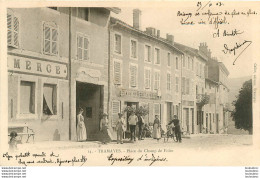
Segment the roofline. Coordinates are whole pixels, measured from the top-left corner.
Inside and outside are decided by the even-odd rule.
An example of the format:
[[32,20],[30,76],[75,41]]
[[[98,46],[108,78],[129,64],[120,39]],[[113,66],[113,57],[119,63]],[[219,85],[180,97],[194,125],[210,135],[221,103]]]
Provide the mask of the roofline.
[[131,26],[127,24],[126,24],[120,20],[115,18],[114,17],[115,21],[116,19],[115,26],[116,24],[121,25],[131,30],[141,34],[145,36],[149,37],[153,39],[161,42],[173,48],[175,48],[173,49],[179,52],[179,53],[184,54],[184,52],[176,47],[172,44],[168,43],[167,42],[157,38],[153,36],[146,33],[145,32],[132,27],[133,26]]
[[108,9],[108,10],[113,12],[117,14],[119,14],[121,11],[121,9],[117,7],[107,7],[104,9]]

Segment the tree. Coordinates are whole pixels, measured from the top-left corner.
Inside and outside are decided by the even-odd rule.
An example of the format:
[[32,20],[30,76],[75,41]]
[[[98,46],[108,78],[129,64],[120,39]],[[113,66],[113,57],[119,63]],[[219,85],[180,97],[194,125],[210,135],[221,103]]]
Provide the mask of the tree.
[[249,131],[249,134],[252,134],[253,130],[252,121],[253,123],[252,112],[252,80],[245,81],[242,87],[239,92],[239,95],[237,96],[237,100],[234,101],[233,104],[235,108],[233,112],[232,113],[233,119],[235,122],[235,127],[238,129],[243,129]]

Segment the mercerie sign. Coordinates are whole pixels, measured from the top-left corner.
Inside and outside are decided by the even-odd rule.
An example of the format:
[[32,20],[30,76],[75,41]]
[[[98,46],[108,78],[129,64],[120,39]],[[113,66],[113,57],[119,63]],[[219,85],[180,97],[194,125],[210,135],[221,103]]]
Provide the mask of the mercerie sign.
[[11,72],[15,72],[28,74],[32,74],[49,77],[62,78],[67,78],[67,64],[63,63],[56,62],[54,61],[50,61],[42,59],[38,59],[22,57],[18,56],[10,56],[9,54],[8,59],[8,71]]

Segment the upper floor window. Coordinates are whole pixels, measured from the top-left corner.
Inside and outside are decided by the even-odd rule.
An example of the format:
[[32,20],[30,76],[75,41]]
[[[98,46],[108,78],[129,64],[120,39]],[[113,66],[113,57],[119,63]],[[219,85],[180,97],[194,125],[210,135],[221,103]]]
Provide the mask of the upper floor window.
[[132,58],[137,58],[137,41],[135,40],[130,40],[130,45],[131,45],[130,50],[131,52],[130,51],[131,57]]
[[122,81],[121,80],[122,76],[121,78],[122,75],[122,71],[121,73],[122,69],[121,70],[122,66],[121,68],[121,62],[116,60],[114,60],[114,84],[119,85],[121,85]]
[[82,60],[88,60],[89,58],[89,41],[87,37],[81,34],[77,34],[77,59]]
[[171,65],[171,53],[168,53],[167,56],[167,66],[170,67]]
[[155,64],[160,64],[160,49],[156,48],[155,49],[154,56]]
[[147,62],[151,62],[151,46],[147,45],[145,45],[145,49],[144,60]]
[[155,90],[159,90],[160,88],[160,72],[159,71],[155,71],[154,74],[154,88]]
[[11,46],[17,48],[19,47],[19,21],[18,17],[16,17],[13,13],[9,12],[11,13],[8,12],[7,17],[7,42],[8,46]]
[[149,69],[145,69],[144,75],[145,75],[144,79],[145,77],[145,89],[150,89],[151,87],[151,70]]
[[179,78],[177,76],[175,79],[175,84],[176,90],[175,88],[177,94],[179,91]]
[[77,17],[86,21],[89,21],[89,8],[82,7],[78,7],[77,10]]
[[171,74],[169,73],[167,73],[167,91],[170,91],[171,89]]
[[53,55],[57,55],[58,53],[58,31],[57,27],[52,26],[45,23],[43,27],[44,41],[43,52],[46,54]]
[[114,43],[115,47],[114,51],[119,54],[122,54],[122,51],[121,46],[122,48],[121,43],[122,45],[121,39],[121,35],[117,34],[115,34],[115,45]]
[[179,61],[177,56],[176,58],[176,69],[180,68],[179,67]]
[[194,70],[194,59],[192,57],[191,62],[191,69]]
[[130,64],[130,86],[133,88],[137,87],[137,76],[138,78],[137,73],[137,66],[138,65]]
[[188,64],[188,69],[191,69],[191,60],[189,56],[188,58],[188,62],[187,66]]
[[187,58],[185,57],[183,57],[183,67],[185,67],[186,63],[185,65],[186,61],[185,59]]

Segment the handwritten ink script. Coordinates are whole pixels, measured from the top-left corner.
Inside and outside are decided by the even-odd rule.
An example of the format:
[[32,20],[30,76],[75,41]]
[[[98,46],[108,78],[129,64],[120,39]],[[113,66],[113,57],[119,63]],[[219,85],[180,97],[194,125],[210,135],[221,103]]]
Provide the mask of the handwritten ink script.
[[243,29],[238,28],[244,28],[236,24],[238,24],[249,21],[253,18],[259,14],[253,7],[242,7],[235,8],[232,6],[230,6],[232,2],[203,1],[205,2],[197,2],[194,6],[194,10],[178,10],[176,15],[179,19],[179,23],[183,26],[187,27],[195,26],[199,26],[203,28],[207,25],[213,28],[210,33],[212,38],[221,41],[218,44],[222,45],[222,50],[219,52],[224,55],[233,56],[233,65],[242,54],[253,42],[245,37],[248,33]]
[[3,154],[2,157],[9,161],[16,161],[16,164],[17,162],[19,166],[25,166],[40,165],[45,164],[45,165],[64,166],[82,166],[87,162],[87,158],[85,155],[81,155],[81,157],[72,156],[71,158],[62,158],[60,155],[53,152],[49,153],[49,154],[45,152],[38,153],[22,152],[16,154],[12,154],[7,152]]

